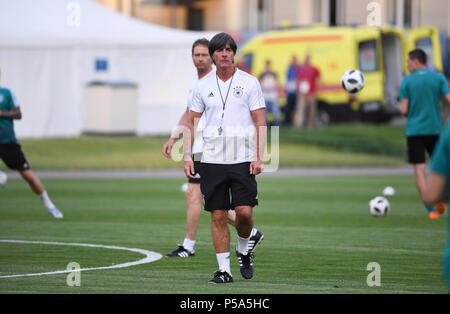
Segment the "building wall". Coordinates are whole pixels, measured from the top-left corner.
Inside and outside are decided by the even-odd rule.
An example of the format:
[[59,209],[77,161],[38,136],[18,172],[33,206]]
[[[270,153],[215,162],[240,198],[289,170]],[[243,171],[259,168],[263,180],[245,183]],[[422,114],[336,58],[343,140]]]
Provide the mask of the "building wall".
[[277,27],[281,26],[286,23],[293,26],[298,26],[311,24],[313,16],[312,13],[312,0],[293,1],[291,0],[278,0],[274,2],[273,11],[273,26]]
[[[195,7],[204,9],[204,29],[214,31],[220,30],[227,31],[252,31],[273,29],[287,24],[293,26],[306,26],[319,22],[328,26],[329,18],[329,0],[262,0],[266,9],[262,12],[258,12],[258,0],[205,0],[195,3]],[[180,28],[187,29],[188,9],[180,4],[174,12],[169,5],[152,4],[158,1],[134,0],[95,0],[108,7],[151,23]],[[381,10],[381,24],[397,23],[399,27],[403,25],[403,7],[406,0],[337,0],[339,11],[337,20],[339,24],[349,25],[356,24],[367,24],[367,18],[370,13],[367,9],[367,5],[371,2],[379,3]],[[411,0],[413,8],[412,20],[411,24],[414,27],[432,24],[437,25],[441,31],[450,34],[450,0]]]
[[174,13],[172,8],[168,6],[152,5],[146,5],[140,7],[135,16],[140,19],[147,22],[164,26],[168,27],[172,27],[182,29],[187,29],[187,9],[181,6],[177,6]]
[[194,6],[204,10],[204,22],[205,30],[210,30],[214,31],[221,30],[235,31],[240,30],[241,26],[240,20],[242,12],[241,8],[242,6],[241,1],[237,0],[217,0],[213,1],[205,1]]
[[352,25],[354,24],[358,25],[367,24],[367,17],[371,14],[373,9],[367,10],[369,3],[374,2],[380,5],[381,20],[381,24],[385,24],[388,23],[387,17],[388,15],[388,9],[387,0],[376,0],[378,1],[370,0],[345,0],[343,7],[344,13],[343,11],[344,24],[348,25]]
[[419,21],[420,25],[428,25],[433,24],[437,26],[440,31],[450,34],[450,24],[449,20],[450,14],[450,7],[449,0],[420,0],[420,10]]

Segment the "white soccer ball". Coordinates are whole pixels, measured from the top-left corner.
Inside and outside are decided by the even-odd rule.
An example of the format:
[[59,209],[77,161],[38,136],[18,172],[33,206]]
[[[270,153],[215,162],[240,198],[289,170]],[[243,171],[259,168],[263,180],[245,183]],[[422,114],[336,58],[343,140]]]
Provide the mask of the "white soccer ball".
[[185,193],[186,193],[186,192],[188,188],[188,183],[184,183],[181,187],[181,191]]
[[341,83],[343,88],[348,92],[353,94],[358,92],[362,90],[365,85],[365,80],[364,76],[361,71],[353,69],[351,70],[347,70],[343,75],[341,78]]
[[2,187],[6,185],[7,181],[7,174],[5,172],[1,171],[0,172],[0,187]]
[[372,216],[378,217],[385,216],[389,213],[390,207],[389,201],[384,197],[380,196],[378,196],[374,198],[369,202],[369,211]]
[[393,187],[389,186],[388,186],[384,188],[382,193],[383,193],[384,196],[391,196],[395,195],[395,191]]

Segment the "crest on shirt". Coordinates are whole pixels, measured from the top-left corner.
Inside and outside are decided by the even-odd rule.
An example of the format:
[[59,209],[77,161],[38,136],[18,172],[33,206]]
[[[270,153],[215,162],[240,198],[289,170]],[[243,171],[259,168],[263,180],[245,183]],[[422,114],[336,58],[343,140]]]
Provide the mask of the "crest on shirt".
[[238,98],[242,97],[243,93],[243,88],[239,86],[237,86],[233,88],[234,92],[233,90],[233,95]]

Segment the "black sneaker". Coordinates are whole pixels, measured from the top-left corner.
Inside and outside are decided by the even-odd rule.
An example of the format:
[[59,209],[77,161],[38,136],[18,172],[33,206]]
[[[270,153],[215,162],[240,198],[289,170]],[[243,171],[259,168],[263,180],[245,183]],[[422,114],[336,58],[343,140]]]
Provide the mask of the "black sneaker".
[[208,284],[231,283],[233,282],[233,279],[231,275],[228,272],[219,270],[214,273],[214,277],[208,281]]
[[185,258],[194,256],[194,252],[196,251],[191,252],[185,249],[182,245],[178,245],[178,249],[170,253],[167,253],[166,256],[171,257],[180,257]]
[[255,234],[256,235],[251,236],[248,243],[248,252],[252,254],[253,254],[256,247],[256,246],[260,244],[264,238],[264,237],[263,233],[258,230],[257,230]]
[[246,279],[251,279],[253,276],[253,268],[252,255],[251,253],[247,253],[246,255],[239,253],[241,252],[236,251],[236,253],[239,262],[241,275]]

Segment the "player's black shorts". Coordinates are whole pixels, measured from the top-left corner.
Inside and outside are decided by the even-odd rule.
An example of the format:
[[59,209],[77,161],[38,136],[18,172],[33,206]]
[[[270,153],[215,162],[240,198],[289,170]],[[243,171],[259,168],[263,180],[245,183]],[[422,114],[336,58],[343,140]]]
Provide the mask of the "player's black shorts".
[[8,168],[20,171],[30,169],[30,166],[21,148],[20,144],[16,143],[8,143],[6,144],[0,144],[0,159],[2,159]]
[[258,205],[257,188],[257,183],[254,175],[250,175],[250,162],[234,164],[227,165],[202,163],[200,170],[202,178],[201,183],[201,190],[204,197],[206,211],[234,209],[237,206],[254,206]]
[[195,173],[195,177],[194,179],[190,178],[188,178],[188,182],[191,183],[195,183],[200,184],[201,180],[199,170],[201,166],[201,160],[202,154],[200,153],[193,155],[194,167]]
[[425,163],[426,161],[425,150],[430,158],[434,150],[436,144],[439,138],[439,135],[426,135],[424,136],[407,136],[406,156],[406,160],[408,163],[415,164]]

